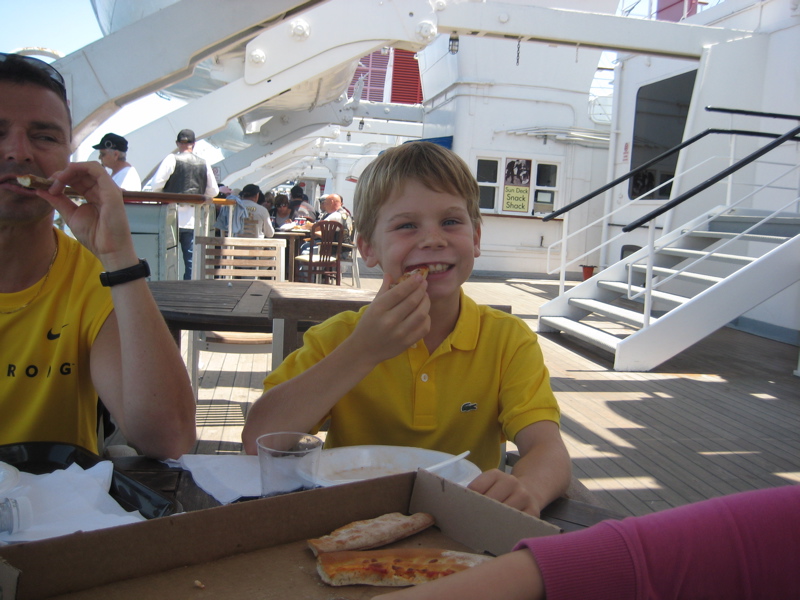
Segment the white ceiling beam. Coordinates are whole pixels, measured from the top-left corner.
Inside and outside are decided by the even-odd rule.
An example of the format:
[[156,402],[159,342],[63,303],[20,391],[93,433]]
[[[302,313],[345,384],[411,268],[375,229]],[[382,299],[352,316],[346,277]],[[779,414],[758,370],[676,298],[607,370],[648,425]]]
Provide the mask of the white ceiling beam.
[[[122,106],[147,94],[157,91],[191,75],[196,64],[224,48],[241,43],[258,33],[264,25],[309,2],[300,0],[271,0],[267,2],[255,2],[251,0],[183,0],[170,5],[84,47],[55,62],[54,66],[65,76],[74,124],[74,137],[76,145]],[[321,4],[328,0],[317,0]]]
[[510,38],[596,49],[680,58],[699,59],[704,47],[754,35],[750,32],[673,22],[640,19],[606,14],[488,1],[490,2],[446,2],[446,7],[436,13],[438,31],[442,34],[475,35],[483,37]]

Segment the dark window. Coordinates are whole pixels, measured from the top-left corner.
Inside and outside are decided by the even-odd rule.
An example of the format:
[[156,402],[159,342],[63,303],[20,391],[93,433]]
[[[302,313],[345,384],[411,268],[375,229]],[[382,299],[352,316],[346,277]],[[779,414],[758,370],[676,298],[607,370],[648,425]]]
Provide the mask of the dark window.
[[[686,122],[696,75],[696,71],[691,71],[640,88],[637,95],[631,158],[631,166],[632,170],[681,143]],[[675,153],[640,172],[630,180],[629,195],[631,199],[641,197],[659,184],[674,178],[678,155]],[[667,199],[672,185],[668,184],[645,197],[649,199]]]
[[493,183],[497,183],[498,161],[492,160],[478,159],[477,164],[477,182]]
[[483,186],[479,186],[480,195],[479,206],[482,209],[494,209],[495,207],[496,188],[492,187]]
[[557,171],[557,165],[541,164],[537,164],[537,170],[536,183],[537,187],[556,187]]

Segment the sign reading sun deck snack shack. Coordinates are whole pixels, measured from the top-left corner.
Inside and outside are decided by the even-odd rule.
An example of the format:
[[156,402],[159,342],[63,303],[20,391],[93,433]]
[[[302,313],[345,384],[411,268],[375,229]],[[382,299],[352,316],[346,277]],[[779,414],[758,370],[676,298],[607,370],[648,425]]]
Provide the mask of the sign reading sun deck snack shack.
[[521,159],[507,159],[505,173],[503,193],[503,203],[502,210],[511,212],[528,213],[530,210],[530,186],[531,160]]

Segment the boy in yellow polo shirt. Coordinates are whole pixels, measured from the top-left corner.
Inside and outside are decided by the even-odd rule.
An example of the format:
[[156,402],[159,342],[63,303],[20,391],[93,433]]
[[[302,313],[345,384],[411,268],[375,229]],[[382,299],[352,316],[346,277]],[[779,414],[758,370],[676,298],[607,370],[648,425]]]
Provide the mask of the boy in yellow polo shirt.
[[[326,447],[373,444],[421,447],[455,454],[470,449],[470,459],[484,471],[468,487],[535,516],[567,488],[571,473],[570,460],[559,431],[559,411],[535,334],[519,318],[475,303],[461,291],[480,252],[481,223],[478,186],[467,165],[455,153],[428,142],[412,142],[383,152],[362,174],[355,193],[356,223],[359,250],[368,266],[381,266],[384,282],[373,303],[358,312],[344,312],[309,330],[303,345],[264,379],[265,394],[251,407],[242,436],[247,453],[255,453],[255,438],[271,431],[314,431],[330,417]],[[512,439],[522,454],[511,475],[498,469],[501,442]],[[418,274],[390,288],[403,274],[423,265],[429,268],[427,279]]]

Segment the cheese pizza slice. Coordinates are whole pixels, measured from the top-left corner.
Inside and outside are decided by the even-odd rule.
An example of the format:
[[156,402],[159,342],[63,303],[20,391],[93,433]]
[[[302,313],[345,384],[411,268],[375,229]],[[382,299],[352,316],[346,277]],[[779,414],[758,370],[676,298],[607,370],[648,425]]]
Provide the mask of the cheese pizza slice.
[[462,571],[492,559],[490,556],[454,551],[428,548],[399,548],[378,550],[333,552],[320,554],[317,559],[317,570],[323,581],[331,586],[366,585],[391,587],[416,585],[424,583]]

